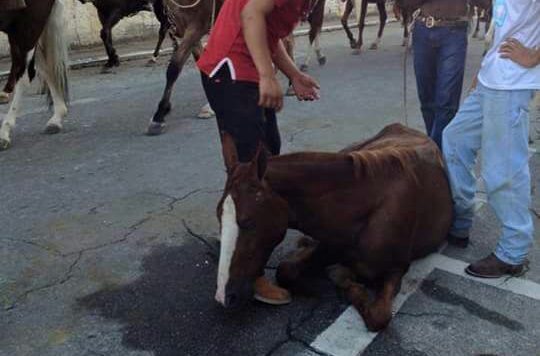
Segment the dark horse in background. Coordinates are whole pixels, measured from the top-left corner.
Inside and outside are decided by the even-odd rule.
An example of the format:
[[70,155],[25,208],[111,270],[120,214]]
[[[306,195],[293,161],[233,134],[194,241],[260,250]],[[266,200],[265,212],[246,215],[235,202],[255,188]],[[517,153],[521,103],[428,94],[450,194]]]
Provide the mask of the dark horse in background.
[[208,33],[213,21],[217,16],[224,0],[162,0],[170,20],[173,31],[171,31],[172,36],[178,39],[182,39],[179,45],[175,46],[173,53],[166,72],[166,86],[157,109],[150,122],[147,132],[148,135],[158,135],[164,132],[165,128],[165,118],[171,109],[171,98],[173,87],[179,76],[187,59],[192,55],[197,61],[202,51],[202,46],[201,41],[202,37]]
[[370,49],[375,50],[379,48],[387,19],[386,0],[361,0],[361,10],[358,25],[359,31],[358,40],[355,39],[348,25],[348,19],[354,8],[355,4],[355,0],[341,0],[346,2],[345,9],[341,19],[341,22],[349,41],[351,48],[355,50],[355,53],[359,53],[363,45],[363,33],[365,25],[368,5],[370,3],[376,4],[379,14],[379,28],[376,40],[370,45]]
[[[412,261],[436,251],[445,240],[452,219],[452,205],[449,187],[440,152],[434,142],[420,132],[395,124],[387,127],[369,141],[348,147],[338,153],[302,152],[267,158],[262,148],[250,163],[239,163],[233,139],[227,135],[222,136],[223,153],[227,171],[227,179],[223,196],[218,205],[218,216],[221,226],[221,244],[216,299],[226,307],[235,307],[253,296],[252,285],[275,248],[285,237],[288,228],[297,229],[314,240],[301,241],[299,250],[278,266],[277,275],[279,284],[292,290],[309,274],[327,269],[331,278],[346,294],[363,318],[369,330],[374,331],[384,328],[391,320],[393,298],[399,291],[402,278],[407,272]],[[370,284],[376,289],[375,297],[371,299],[361,282]]]
[[6,10],[0,2],[0,30],[8,35],[11,58],[11,69],[7,84],[9,92],[14,92],[10,96],[8,112],[4,117],[0,129],[0,151],[9,148],[11,141],[11,130],[14,126],[20,110],[20,103],[25,85],[39,75],[46,85],[53,108],[53,115],[47,123],[45,133],[51,134],[58,133],[62,128],[62,121],[67,113],[68,87],[67,68],[68,70],[67,43],[65,36],[64,16],[62,0],[26,0],[25,6],[15,9]]
[[119,66],[120,62],[112,41],[112,29],[122,18],[134,15],[141,11],[154,11],[156,17],[160,23],[159,36],[157,44],[154,51],[153,58],[149,61],[152,63],[157,61],[162,43],[169,28],[169,23],[163,5],[163,0],[79,0],[82,4],[91,3],[96,7],[102,28],[100,35],[106,49],[108,60],[104,66],[104,73],[114,67]]

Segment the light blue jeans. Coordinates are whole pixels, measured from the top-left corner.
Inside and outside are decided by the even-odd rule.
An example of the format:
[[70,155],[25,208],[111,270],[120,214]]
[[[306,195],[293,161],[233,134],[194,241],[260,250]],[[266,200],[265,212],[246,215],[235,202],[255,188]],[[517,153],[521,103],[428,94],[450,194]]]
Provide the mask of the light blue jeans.
[[529,125],[528,112],[529,104],[534,94],[533,90],[493,90],[479,84],[477,88],[466,99],[458,113],[443,132],[443,152],[447,167],[454,203],[454,221],[450,233],[457,237],[468,236],[474,213],[474,199],[476,191],[476,179],[474,171],[478,151],[482,148],[481,175],[485,184],[489,204],[493,208],[502,228],[502,233],[494,254],[504,262],[514,265],[523,263],[533,240],[533,224],[529,209],[531,198],[528,158],[528,135]]

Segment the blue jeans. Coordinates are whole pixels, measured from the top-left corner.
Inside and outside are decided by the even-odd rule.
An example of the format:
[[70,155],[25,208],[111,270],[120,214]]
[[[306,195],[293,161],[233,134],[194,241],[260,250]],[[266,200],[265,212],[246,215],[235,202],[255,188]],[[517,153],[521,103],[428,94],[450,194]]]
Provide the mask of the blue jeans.
[[467,97],[458,113],[443,132],[443,151],[454,202],[454,220],[451,232],[456,237],[467,237],[472,224],[476,180],[474,170],[478,151],[482,148],[481,175],[485,183],[489,204],[493,209],[502,227],[502,233],[494,254],[504,262],[515,265],[523,263],[533,240],[533,224],[529,209],[531,198],[528,158],[528,130],[529,126],[528,111],[530,101],[534,94],[532,90],[492,90],[479,84],[476,90]]
[[458,111],[462,89],[468,40],[466,27],[441,27],[427,28],[422,22],[417,22],[414,27],[413,40],[414,62],[418,93],[423,117],[428,135],[441,147],[442,132]]

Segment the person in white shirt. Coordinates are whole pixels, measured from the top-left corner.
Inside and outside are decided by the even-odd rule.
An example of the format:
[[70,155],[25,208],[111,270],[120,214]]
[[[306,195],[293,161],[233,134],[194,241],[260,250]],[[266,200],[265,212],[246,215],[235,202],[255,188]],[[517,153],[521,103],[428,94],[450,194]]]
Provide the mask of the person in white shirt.
[[478,151],[482,149],[481,174],[488,194],[488,202],[495,212],[502,228],[501,234],[494,253],[468,266],[466,272],[477,277],[496,278],[506,275],[518,275],[523,272],[528,252],[533,241],[533,224],[529,209],[531,199],[530,176],[528,161],[529,104],[536,90],[540,90],[540,0],[494,0],[493,9],[495,32],[493,46],[485,57],[478,75],[478,84],[464,102],[456,116],[443,132],[442,145],[454,202],[454,221],[447,241],[452,245],[463,247],[468,245],[474,210],[474,197],[476,191],[474,169]]

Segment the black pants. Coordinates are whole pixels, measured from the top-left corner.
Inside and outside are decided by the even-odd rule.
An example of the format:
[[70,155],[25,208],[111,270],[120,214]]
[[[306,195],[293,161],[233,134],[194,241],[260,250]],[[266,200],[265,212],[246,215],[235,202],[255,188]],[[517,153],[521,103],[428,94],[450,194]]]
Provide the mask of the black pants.
[[205,92],[210,105],[215,112],[219,131],[228,133],[232,136],[235,142],[240,162],[248,162],[252,160],[260,142],[264,144],[271,155],[279,155],[281,146],[281,141],[275,111],[271,109],[264,109],[258,105],[259,95],[259,89],[256,83],[232,80],[228,66],[224,65],[214,77],[210,78],[202,72],[202,81]]

